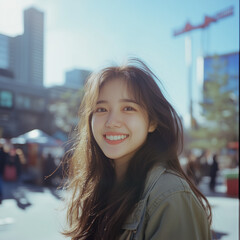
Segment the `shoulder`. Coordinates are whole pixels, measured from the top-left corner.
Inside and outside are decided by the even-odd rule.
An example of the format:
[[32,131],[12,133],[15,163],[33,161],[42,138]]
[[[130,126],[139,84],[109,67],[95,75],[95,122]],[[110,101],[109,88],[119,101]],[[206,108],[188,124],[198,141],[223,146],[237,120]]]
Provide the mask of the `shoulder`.
[[204,211],[199,201],[193,192],[186,180],[179,176],[174,172],[170,170],[165,169],[162,173],[160,168],[156,168],[151,171],[148,178],[146,185],[145,191],[151,183],[151,180],[148,179],[156,179],[153,185],[149,191],[146,197],[148,198],[147,205],[147,210],[150,215],[158,208],[164,207],[171,205],[171,204],[175,205],[175,202],[179,207],[181,202],[181,208],[189,208],[189,202],[201,211]]
[[195,195],[186,181],[172,172],[165,171],[156,182],[149,194],[146,206],[146,210],[144,218],[145,227],[144,228],[144,235],[147,239],[151,239],[155,240],[160,239],[172,239],[187,240],[194,239],[198,240],[203,239],[211,239],[211,235],[206,213],[203,208],[198,199]]
[[145,184],[145,188],[143,196],[156,195],[158,196],[163,195],[168,195],[172,194],[176,192],[191,192],[191,189],[189,185],[186,180],[181,177],[175,172],[171,170],[167,170],[167,169],[161,166],[155,166],[149,173]]
[[[172,171],[169,171],[162,167],[156,167],[150,171],[146,180],[145,189],[141,199],[132,213],[128,218],[123,227],[123,229],[134,230],[136,231],[136,239],[146,239],[185,239],[210,239],[210,232],[206,215],[204,209],[195,195],[192,191],[186,180],[185,180]],[[171,231],[171,229],[175,229],[175,231]]]
[[167,196],[173,194],[177,192],[192,192],[190,187],[186,180],[181,177],[176,173],[170,170],[165,170],[157,180],[155,183],[153,189],[152,187],[151,195],[162,195]]

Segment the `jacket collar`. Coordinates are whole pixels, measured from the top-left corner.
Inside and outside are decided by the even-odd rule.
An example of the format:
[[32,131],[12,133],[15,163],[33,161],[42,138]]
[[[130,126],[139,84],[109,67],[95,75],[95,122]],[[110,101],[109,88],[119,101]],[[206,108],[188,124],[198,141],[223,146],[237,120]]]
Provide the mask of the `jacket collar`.
[[139,224],[145,211],[146,207],[146,203],[151,191],[156,183],[160,177],[165,171],[166,169],[163,167],[159,165],[157,166],[156,166],[148,173],[147,177],[143,194],[140,201],[137,203],[133,211],[129,216],[123,225],[122,229],[131,230],[135,230]]

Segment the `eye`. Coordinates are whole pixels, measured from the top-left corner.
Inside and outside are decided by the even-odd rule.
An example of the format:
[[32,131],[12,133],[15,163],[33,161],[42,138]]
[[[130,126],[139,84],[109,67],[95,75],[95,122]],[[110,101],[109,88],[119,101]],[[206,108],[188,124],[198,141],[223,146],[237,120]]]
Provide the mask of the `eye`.
[[135,109],[134,108],[130,106],[127,106],[122,109],[125,111],[135,111]]
[[106,112],[107,111],[106,108],[100,107],[96,109],[95,112]]

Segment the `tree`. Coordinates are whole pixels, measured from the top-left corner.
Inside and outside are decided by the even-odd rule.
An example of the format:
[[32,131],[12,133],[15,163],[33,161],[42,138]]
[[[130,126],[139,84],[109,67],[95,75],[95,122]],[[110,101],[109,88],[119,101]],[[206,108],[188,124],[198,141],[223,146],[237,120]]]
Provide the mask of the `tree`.
[[[202,110],[202,116],[204,121],[198,128],[191,131],[192,142],[190,143],[190,147],[194,148],[208,149],[219,150],[227,146],[228,143],[234,141],[238,141],[238,124],[239,102],[238,97],[234,93],[233,89],[229,89],[229,84],[230,76],[223,71],[225,65],[221,63],[218,57],[216,57],[212,66],[213,71],[208,75],[208,79],[206,79],[203,92],[204,100],[200,103]],[[234,76],[237,78],[238,81],[238,76]]]
[[72,130],[77,124],[78,120],[78,111],[83,95],[83,89],[79,89],[81,90],[71,91],[67,91],[60,95],[58,99],[51,103],[49,107],[49,111],[54,115],[54,119],[56,127],[62,130],[64,133],[69,134]]

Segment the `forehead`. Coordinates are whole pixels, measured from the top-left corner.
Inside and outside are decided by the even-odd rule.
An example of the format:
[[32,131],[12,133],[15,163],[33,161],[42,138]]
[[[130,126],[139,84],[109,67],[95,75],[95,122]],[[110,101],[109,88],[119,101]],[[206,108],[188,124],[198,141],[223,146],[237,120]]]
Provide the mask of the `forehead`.
[[119,97],[135,99],[132,89],[132,88],[127,80],[123,78],[112,78],[107,80],[100,86],[98,99],[103,98],[110,97],[108,96],[115,97]]

